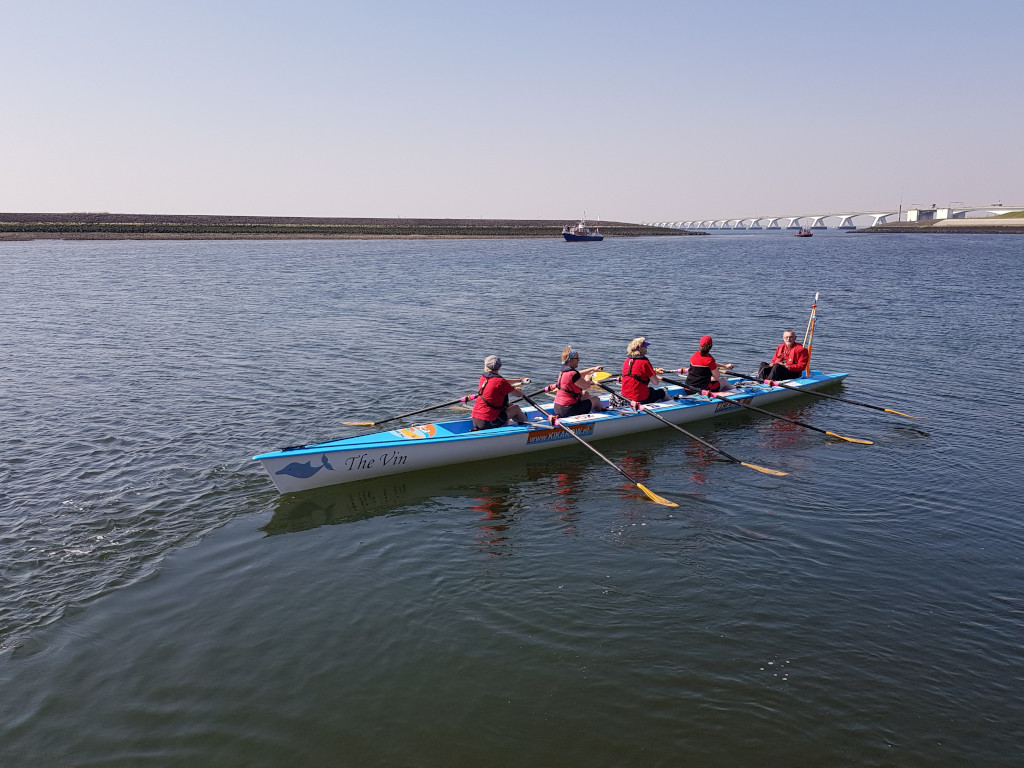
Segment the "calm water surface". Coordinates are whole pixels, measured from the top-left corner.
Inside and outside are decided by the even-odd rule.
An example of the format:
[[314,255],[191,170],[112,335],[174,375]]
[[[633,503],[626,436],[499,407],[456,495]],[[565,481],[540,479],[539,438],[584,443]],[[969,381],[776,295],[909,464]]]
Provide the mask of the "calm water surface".
[[[1019,493],[1024,410],[1014,374],[1021,359],[1021,236],[870,236],[827,233],[806,241],[779,234],[608,240],[599,245],[545,241],[0,243],[0,372],[0,765],[642,766],[1020,765],[1024,760],[1024,531]],[[736,466],[669,430],[597,445],[679,509],[654,506],[590,453],[578,447],[282,497],[249,456],[283,445],[359,433],[341,420],[377,419],[472,392],[484,355],[501,354],[507,374],[550,380],[566,342],[582,347],[583,364],[620,365],[628,339],[645,333],[655,365],[679,367],[705,332],[714,335],[716,357],[749,371],[775,347],[786,325],[803,331],[813,293],[820,291],[814,367],[852,373],[839,393],[929,418],[913,421],[832,401],[799,399],[779,411],[828,430],[876,441],[870,447],[841,442],[777,421],[741,413],[696,430],[736,457],[790,472],[779,479]]]

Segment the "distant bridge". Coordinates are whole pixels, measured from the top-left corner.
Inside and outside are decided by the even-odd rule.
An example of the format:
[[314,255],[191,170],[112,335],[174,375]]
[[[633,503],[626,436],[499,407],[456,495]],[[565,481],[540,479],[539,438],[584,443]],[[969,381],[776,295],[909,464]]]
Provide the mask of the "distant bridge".
[[695,220],[685,220],[670,222],[651,222],[651,226],[691,230],[724,229],[745,229],[749,230],[766,229],[827,229],[826,219],[834,218],[838,220],[833,227],[839,229],[856,229],[852,219],[864,216],[872,216],[873,220],[870,226],[887,223],[888,218],[906,213],[906,221],[920,221],[936,219],[966,218],[968,213],[983,211],[991,215],[1020,210],[1024,207],[998,206],[944,208],[913,208],[906,211],[856,211],[837,213],[787,215]]

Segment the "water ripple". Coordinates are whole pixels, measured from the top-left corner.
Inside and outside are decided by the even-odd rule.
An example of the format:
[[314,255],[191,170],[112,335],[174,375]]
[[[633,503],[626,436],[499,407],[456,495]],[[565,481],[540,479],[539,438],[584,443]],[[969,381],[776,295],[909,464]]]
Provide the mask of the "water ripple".
[[[1015,734],[992,713],[1021,711],[1021,521],[1017,477],[1024,408],[1002,381],[960,382],[948,369],[982,338],[1012,361],[1021,356],[1018,256],[1010,239],[888,239],[822,237],[796,252],[789,237],[717,237],[604,242],[595,278],[564,284],[550,277],[559,242],[4,243],[0,302],[11,310],[0,360],[6,376],[0,421],[0,648],[8,651],[2,721],[10,754],[75,765],[206,760],[225,744],[247,745],[227,758],[251,764],[324,761],[312,743],[370,756],[362,764],[407,764],[425,755],[450,765],[544,764],[557,749],[567,764],[694,763],[705,764],[1003,764]],[[693,429],[741,459],[790,472],[784,479],[752,472],[674,434],[652,433],[598,446],[642,481],[681,504],[674,511],[655,506],[590,453],[577,448],[280,497],[248,458],[258,450],[357,433],[341,420],[381,418],[472,391],[484,354],[501,353],[510,375],[553,376],[564,343],[581,346],[585,362],[616,366],[629,339],[648,334],[654,363],[677,368],[703,333],[714,334],[718,358],[751,369],[776,346],[781,328],[802,325],[812,292],[822,290],[814,362],[853,374],[835,393],[928,417],[918,422],[825,400],[797,400],[779,411],[837,433],[874,440],[862,447],[745,412]],[[736,264],[699,291],[689,281],[715,263]],[[502,763],[510,733],[531,735]]]

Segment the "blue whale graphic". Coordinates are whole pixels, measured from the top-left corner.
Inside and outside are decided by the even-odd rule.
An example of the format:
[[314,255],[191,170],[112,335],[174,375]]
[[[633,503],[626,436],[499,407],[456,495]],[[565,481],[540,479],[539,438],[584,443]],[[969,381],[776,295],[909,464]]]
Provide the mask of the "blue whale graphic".
[[294,462],[277,471],[275,474],[283,474],[293,476],[297,478],[306,479],[311,477],[324,468],[334,471],[328,460],[326,453],[321,459],[323,465],[312,467],[312,461],[308,461],[303,463]]

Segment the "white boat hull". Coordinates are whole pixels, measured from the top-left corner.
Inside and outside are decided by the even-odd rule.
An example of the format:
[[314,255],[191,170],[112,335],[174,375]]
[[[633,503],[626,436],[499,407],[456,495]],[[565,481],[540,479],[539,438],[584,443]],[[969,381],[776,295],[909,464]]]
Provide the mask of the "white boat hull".
[[[472,432],[470,419],[435,423],[331,441],[258,455],[253,459],[260,461],[281,493],[288,493],[442,466],[539,451],[576,443],[564,430],[553,426],[532,408],[524,408],[530,427],[517,426]],[[661,421],[628,407],[559,420],[583,440],[590,442],[666,427]],[[675,424],[683,424],[741,410],[743,406],[716,398],[692,396],[650,405],[663,418]],[[798,396],[799,392],[786,387],[744,386],[736,393],[727,393],[759,407]],[[815,371],[811,377],[787,382],[805,389],[817,389],[842,380],[849,374],[822,374]],[[669,395],[682,394],[681,387],[669,386]]]

